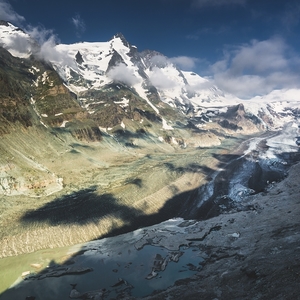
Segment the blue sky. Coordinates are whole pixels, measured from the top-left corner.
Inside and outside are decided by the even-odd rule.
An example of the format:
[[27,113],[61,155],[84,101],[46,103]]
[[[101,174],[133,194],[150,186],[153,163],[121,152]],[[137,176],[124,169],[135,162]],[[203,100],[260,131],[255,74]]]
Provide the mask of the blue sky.
[[32,32],[42,41],[55,37],[55,42],[72,43],[80,41],[108,41],[115,33],[122,32],[128,41],[137,46],[140,51],[147,49],[157,50],[177,62],[182,69],[192,70],[203,76],[210,76],[221,88],[245,98],[252,96],[251,90],[255,90],[257,94],[265,94],[274,89],[285,88],[299,88],[300,60],[300,1],[296,0],[142,0],[93,0],[79,1],[53,0],[49,1],[37,0],[0,0],[0,17]]

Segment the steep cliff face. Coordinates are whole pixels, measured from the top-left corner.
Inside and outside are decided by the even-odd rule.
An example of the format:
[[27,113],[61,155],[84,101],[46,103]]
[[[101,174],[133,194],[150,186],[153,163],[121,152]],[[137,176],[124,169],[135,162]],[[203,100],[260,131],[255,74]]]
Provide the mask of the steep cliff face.
[[47,63],[33,57],[25,58],[14,57],[6,50],[0,47],[0,133],[1,137],[0,150],[1,155],[0,164],[0,193],[10,195],[23,194],[39,196],[47,194],[62,189],[62,182],[55,170],[51,170],[47,164],[49,152],[55,157],[62,147],[62,143],[59,139],[60,132],[54,133],[68,122],[69,128],[64,128],[65,132],[79,140],[88,141],[101,141],[101,134],[96,124],[88,117],[88,113],[83,110],[78,103],[75,96],[64,86],[63,82],[54,69]]
[[34,58],[25,59],[12,56],[7,50],[0,48],[1,63],[0,66],[0,86],[1,84],[0,99],[1,119],[3,123],[2,130],[9,132],[8,126],[15,126],[19,124],[26,128],[30,126],[41,124],[54,127],[62,124],[62,119],[67,120],[77,119],[80,113],[84,114],[83,110],[78,103],[75,96],[63,85],[63,81],[49,64]]
[[[298,299],[300,290],[298,282],[300,273],[299,224],[296,220],[300,209],[298,176],[300,168],[299,163],[290,169],[288,177],[283,181],[275,185],[266,193],[249,197],[246,210],[222,215],[203,222],[182,222],[186,235],[193,233],[196,238],[186,239],[195,250],[199,250],[199,255],[204,257],[204,261],[198,265],[194,264],[197,271],[193,277],[186,279],[178,280],[174,285],[163,291],[156,291],[152,295],[142,298],[147,300],[172,299],[289,299]],[[171,235],[160,235],[160,241],[166,242]],[[181,225],[173,234],[181,230]],[[161,246],[162,243],[155,246]]]
[[19,122],[24,127],[32,126],[32,122],[34,122],[33,111],[30,106],[30,87],[31,83],[30,81],[33,77],[25,66],[23,66],[21,59],[11,56],[9,52],[0,47],[0,119],[1,125],[0,134],[9,133],[10,131],[10,127]]

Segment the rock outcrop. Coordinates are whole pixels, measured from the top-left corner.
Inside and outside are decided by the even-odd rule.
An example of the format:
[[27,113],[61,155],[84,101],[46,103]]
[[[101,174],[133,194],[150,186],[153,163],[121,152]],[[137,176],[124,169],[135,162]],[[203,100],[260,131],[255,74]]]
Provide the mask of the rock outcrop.
[[[300,171],[300,163],[290,169],[288,177],[273,187],[269,192],[252,196],[247,204],[248,210],[235,213],[228,213],[196,224],[186,229],[193,232],[194,238],[187,237],[187,241],[205,253],[206,257],[203,267],[197,274],[190,278],[178,281],[171,287],[164,291],[155,293],[151,296],[143,298],[148,300],[161,299],[231,299],[299,299],[300,289],[299,285],[300,271],[300,250],[299,246],[300,228],[298,217],[300,210],[298,175]],[[209,230],[214,227],[218,226],[218,230]],[[163,242],[166,243],[168,236],[166,235]]]

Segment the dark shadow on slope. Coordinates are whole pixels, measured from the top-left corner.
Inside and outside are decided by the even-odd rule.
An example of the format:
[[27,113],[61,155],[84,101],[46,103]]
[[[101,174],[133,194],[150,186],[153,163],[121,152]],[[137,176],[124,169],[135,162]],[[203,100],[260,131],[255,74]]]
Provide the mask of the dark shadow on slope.
[[219,162],[219,167],[220,167],[224,166],[228,164],[228,162],[233,161],[239,159],[240,159],[241,156],[236,154],[213,154],[212,156],[218,160]]
[[126,180],[125,184],[131,184],[135,185],[140,188],[143,186],[142,181],[140,178],[131,178],[127,180]]
[[[136,216],[136,218],[131,220],[130,225],[126,225],[120,228],[116,228],[112,230],[107,234],[102,237],[110,237],[125,233],[130,232],[139,228],[154,225],[175,217],[182,217],[182,212],[184,208],[184,204],[188,201],[193,201],[198,193],[198,188],[193,190],[189,191],[176,195],[166,202],[165,204],[157,213],[149,215],[142,215]],[[147,202],[143,205],[147,206]]]
[[187,218],[203,220],[211,218],[224,213],[250,209],[247,203],[247,197],[251,195],[267,191],[274,183],[282,181],[287,175],[288,169],[294,164],[300,161],[300,148],[297,152],[288,152],[282,153],[275,159],[257,159],[250,156],[224,155],[214,154],[213,156],[219,160],[218,166],[222,170],[213,172],[207,171],[207,176],[211,175],[213,177],[211,181],[197,190],[197,196],[186,204],[183,212],[182,217]]
[[[130,224],[121,228],[113,228],[105,237],[113,236],[124,233],[143,227],[152,225],[174,217],[183,217],[187,219],[195,218],[198,219],[206,219],[217,215],[221,213],[220,205],[224,204],[219,201],[222,199],[226,200],[224,196],[228,191],[228,186],[236,171],[238,172],[245,162],[245,158],[239,158],[235,155],[216,155],[219,161],[219,166],[225,169],[218,172],[209,168],[196,165],[187,166],[186,169],[201,168],[206,175],[212,177],[213,193],[211,197],[207,199],[200,208],[197,207],[202,195],[201,187],[175,196],[168,200],[162,208],[157,213],[150,215],[144,215],[142,211],[134,210],[118,203],[118,201],[111,195],[107,194],[98,196],[95,192],[95,188],[86,189],[72,195],[67,195],[54,201],[46,205],[41,209],[27,212],[22,219],[23,222],[47,222],[50,224],[57,224],[68,223],[85,224],[101,217],[108,213],[113,213],[118,211],[122,211],[122,218],[130,222]],[[75,258],[86,250],[77,251],[77,253],[63,264],[55,264],[54,262],[50,268],[41,271],[40,275],[50,274],[68,269],[74,262]],[[288,167],[297,161],[300,161],[300,151],[296,153],[283,153],[282,157],[289,158],[292,160],[285,166]],[[0,296],[0,300],[12,299],[13,294],[13,290],[8,290]],[[37,289],[41,289],[42,282],[46,290],[48,288],[42,281],[35,281]],[[96,290],[102,288],[101,282],[99,282],[92,288]],[[251,170],[257,175],[257,167]],[[36,297],[33,290],[29,296]],[[173,165],[169,165],[170,168],[176,169]],[[81,272],[88,272],[88,270],[82,269]],[[139,181],[131,183],[139,185]],[[244,209],[251,209],[250,207],[244,206]],[[251,174],[247,174],[249,180]],[[232,209],[229,204],[228,210]],[[227,199],[228,203],[230,204],[230,199]],[[80,281],[79,276],[76,282]],[[61,285],[57,280],[56,284]],[[144,203],[145,207],[149,204]],[[256,179],[260,181],[261,177]],[[23,299],[26,299],[26,293]],[[43,298],[34,298],[37,300]],[[68,283],[70,292],[71,288]]]
[[[189,129],[194,133],[206,133],[207,131],[208,130],[201,129],[196,126],[193,122],[189,121],[185,127],[183,128]],[[202,123],[198,121],[197,123]]]
[[84,144],[74,143],[72,143],[69,145],[73,148],[80,148],[78,149],[82,148],[87,149],[94,151],[96,150],[92,147],[88,145]]
[[145,111],[138,108],[134,108],[134,111],[138,112],[140,115],[144,117],[150,121],[155,122],[162,122],[162,121],[161,117],[156,114],[156,113],[149,111]]
[[[193,163],[189,164],[184,167],[177,167],[172,163],[167,162],[169,163],[164,163],[164,165],[169,171],[174,172],[181,174],[189,172],[194,172],[192,173],[199,172],[203,172],[203,171],[205,168],[205,166],[195,163]],[[206,171],[208,171],[207,169]]]
[[136,145],[135,146],[134,140],[144,139],[145,140],[149,140],[149,141],[154,138],[154,136],[143,128],[139,128],[134,132],[124,129],[119,129],[112,132],[114,140],[126,147],[133,148],[141,148],[140,146]]
[[[103,238],[113,236],[132,231],[138,228],[153,225],[178,215],[183,203],[188,197],[192,197],[193,193],[189,192],[183,193],[170,199],[158,213],[146,216],[142,211],[134,210],[122,205],[118,205],[117,200],[110,195],[96,196],[95,191],[91,188],[57,199],[38,210],[30,211],[25,214],[22,219],[23,222],[35,222],[48,223],[52,225],[65,224],[86,224],[100,218],[105,214],[101,205],[103,203],[106,213],[121,212],[122,218],[131,224],[120,228],[111,226],[111,231],[106,235],[98,238]],[[80,275],[86,274],[94,271],[94,265],[90,263],[83,264],[79,266],[74,262],[88,249],[82,249],[77,252],[66,261],[61,264],[51,261],[47,267],[31,275],[14,289],[9,289],[0,295],[0,300],[23,299],[46,300],[66,299],[72,290],[81,279]],[[123,299],[123,291],[121,286],[119,291],[113,286],[108,287],[109,291],[103,289],[101,278],[94,279],[89,289],[91,292],[84,290],[82,294],[73,297],[76,299]],[[111,298],[106,294],[113,290],[118,294],[118,298]],[[96,292],[104,294],[103,298],[91,298]],[[114,277],[114,272],[105,275]],[[79,284],[78,290],[82,289],[83,284]],[[117,253],[111,253],[111,255],[117,255]],[[116,287],[121,281],[117,281]],[[137,181],[135,184],[141,183]],[[102,263],[97,261],[97,264]]]
[[[119,218],[120,217],[125,221],[130,221],[143,212],[119,203],[117,199],[110,194],[104,194],[100,195],[96,193],[96,187],[91,187],[91,188],[78,191],[69,195],[65,195],[37,209],[28,211],[22,216],[20,221],[23,223],[46,223],[51,225],[68,224],[77,224],[81,225],[96,222],[104,216],[118,213]],[[135,184],[142,184],[138,180]]]

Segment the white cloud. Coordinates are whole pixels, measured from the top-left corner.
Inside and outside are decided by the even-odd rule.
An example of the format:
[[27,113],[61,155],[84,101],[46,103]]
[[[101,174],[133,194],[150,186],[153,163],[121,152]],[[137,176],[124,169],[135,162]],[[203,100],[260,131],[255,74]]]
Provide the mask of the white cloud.
[[151,66],[164,67],[168,65],[169,61],[167,57],[163,55],[154,55],[150,60]]
[[[42,26],[34,26],[23,24],[22,28],[23,27],[26,32],[33,39],[29,39],[26,34],[13,35],[11,36],[7,46],[11,50],[12,50],[19,56],[24,54],[35,53],[39,57],[44,60],[49,61],[59,62],[63,62],[75,68],[76,66],[73,60],[65,53],[57,51],[55,47],[58,42],[58,39],[51,29],[46,29]],[[15,25],[19,25],[23,22],[25,22],[25,18],[21,16],[13,10],[12,6],[8,2],[4,0],[0,0],[0,20],[9,21]],[[82,24],[78,23],[78,27],[82,26]]]
[[188,92],[193,93],[198,91],[205,90],[209,89],[213,87],[213,82],[209,80],[201,82],[200,82],[196,84],[186,85],[185,87]]
[[109,78],[113,80],[122,82],[130,86],[132,86],[140,82],[140,79],[135,76],[133,70],[128,68],[127,66],[122,63],[117,66],[111,69],[107,74]]
[[79,35],[84,32],[86,27],[85,23],[81,17],[81,16],[77,14],[77,15],[72,18],[72,23],[75,27],[77,36],[81,36]]
[[225,91],[232,93],[242,98],[249,98],[258,95],[266,94],[275,89],[290,88],[300,88],[300,58],[294,54],[285,42],[279,38],[273,38],[268,40],[262,41],[253,40],[249,44],[240,46],[230,50],[225,51],[223,59],[213,64],[210,68],[214,78],[215,84]]
[[150,63],[152,67],[156,67],[163,68],[171,64],[173,64],[179,67],[179,69],[190,71],[195,68],[197,62],[199,62],[199,59],[197,58],[186,56],[180,56],[169,58],[163,55],[155,55],[150,59]]
[[8,2],[4,0],[0,0],[0,20],[8,21],[13,23],[15,25],[19,25],[26,20],[25,19],[23,16],[22,16],[16,13],[12,7]]
[[40,46],[36,55],[41,59],[54,62],[66,64],[76,69],[77,67],[74,61],[70,58],[68,54],[57,50],[55,46],[59,43],[59,39],[57,37],[53,32],[54,31],[50,29],[46,29],[41,26],[27,26],[27,33],[36,41],[37,41]]
[[185,70],[190,70],[194,69],[198,60],[197,58],[185,56],[180,56],[171,58],[170,57],[170,61],[179,67],[180,69]]
[[172,88],[176,86],[176,82],[167,77],[160,68],[156,67],[155,66],[152,70],[152,71],[149,76],[149,78],[151,82],[156,88],[161,89],[167,89]]
[[34,26],[28,25],[26,28],[26,32],[34,39],[40,44],[42,44],[48,40],[50,39],[55,40],[57,39],[53,32],[54,31],[50,29],[46,29],[42,26]]
[[[5,44],[5,48],[9,50],[14,55],[21,57],[29,57],[27,56],[31,53],[32,47],[32,45],[26,36],[27,35],[11,35],[7,40]],[[0,44],[1,46],[1,42]]]
[[63,54],[58,52],[55,48],[56,44],[59,42],[57,37],[53,32],[53,30],[49,29],[45,29],[44,27],[40,26],[33,26],[29,25],[28,27],[27,25],[27,32],[31,37],[37,41],[40,46],[39,50],[37,54],[41,59],[48,61],[56,61],[56,62],[64,60],[63,55]]
[[[52,30],[46,29],[41,26],[33,26],[24,24],[23,27],[27,33],[33,40],[29,39],[28,36],[20,34],[21,35],[13,35],[10,39],[9,48],[13,49],[21,53],[27,53],[34,52],[41,58],[48,61],[52,59],[53,56],[57,55],[54,48],[56,44],[57,39]],[[25,21],[25,18],[14,11],[12,7],[8,2],[4,0],[0,0],[0,19],[12,22],[14,25],[19,24]],[[40,46],[39,50],[35,42]],[[35,52],[38,51],[38,53]]]
[[63,53],[57,51],[55,47],[56,43],[55,38],[56,37],[52,36],[45,41],[41,44],[41,47],[39,53],[38,52],[39,57],[47,61],[60,62],[64,61],[64,57]]
[[203,8],[201,7],[210,6],[216,6],[233,5],[245,5],[247,1],[248,0],[193,0],[192,5],[194,7]]
[[172,79],[172,75],[168,76],[167,73],[169,72],[163,72],[162,68],[166,68],[173,65],[178,66],[180,70],[190,71],[195,68],[196,64],[201,60],[193,57],[184,56],[180,56],[171,58],[161,55],[156,55],[151,58],[150,63],[152,68],[149,74],[149,78],[152,84],[159,89],[172,89],[179,83]]
[[287,47],[283,40],[276,38],[268,40],[262,41],[253,40],[249,45],[245,45],[238,48],[231,62],[231,73],[235,74],[240,74],[245,71],[257,73],[269,72],[269,71],[281,69],[288,67],[289,62],[285,55],[285,51]]
[[62,60],[60,58],[61,54],[55,50],[56,41],[55,43],[55,37],[51,36],[50,38],[42,43],[41,48],[39,54],[40,57],[48,61],[53,61],[58,62]]

